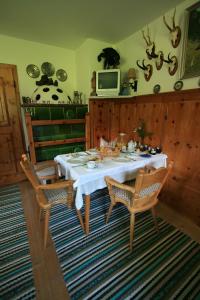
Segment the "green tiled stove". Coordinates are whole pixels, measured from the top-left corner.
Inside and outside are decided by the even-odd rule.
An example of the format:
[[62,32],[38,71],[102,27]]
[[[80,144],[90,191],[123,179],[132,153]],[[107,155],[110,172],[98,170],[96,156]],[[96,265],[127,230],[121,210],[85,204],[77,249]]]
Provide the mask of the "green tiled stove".
[[35,104],[23,105],[25,112],[25,117],[29,142],[29,148],[31,160],[34,163],[46,160],[52,160],[56,155],[61,154],[86,150],[85,149],[85,144],[86,140],[85,136],[86,132],[86,114],[88,111],[88,106],[80,104],[60,104],[56,105],[52,104],[47,105]]

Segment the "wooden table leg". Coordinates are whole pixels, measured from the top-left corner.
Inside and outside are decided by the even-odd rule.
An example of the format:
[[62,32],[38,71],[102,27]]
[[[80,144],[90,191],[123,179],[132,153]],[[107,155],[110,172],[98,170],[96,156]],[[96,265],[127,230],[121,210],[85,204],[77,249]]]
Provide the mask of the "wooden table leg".
[[77,214],[82,228],[85,233],[85,228],[82,216],[81,211],[81,210],[76,209]]
[[90,234],[89,233],[89,227],[90,211],[90,195],[85,195],[85,227],[86,235]]

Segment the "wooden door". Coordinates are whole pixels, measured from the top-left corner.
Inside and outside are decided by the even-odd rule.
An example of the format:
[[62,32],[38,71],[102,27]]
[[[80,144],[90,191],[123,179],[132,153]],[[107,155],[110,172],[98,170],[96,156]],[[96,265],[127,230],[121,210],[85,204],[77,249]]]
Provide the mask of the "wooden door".
[[20,105],[18,87],[17,75],[16,71],[16,67],[12,65],[0,64],[0,185],[4,185],[17,182],[23,179],[24,177],[19,164],[21,154],[24,152],[24,145],[22,135],[22,131],[20,109]]

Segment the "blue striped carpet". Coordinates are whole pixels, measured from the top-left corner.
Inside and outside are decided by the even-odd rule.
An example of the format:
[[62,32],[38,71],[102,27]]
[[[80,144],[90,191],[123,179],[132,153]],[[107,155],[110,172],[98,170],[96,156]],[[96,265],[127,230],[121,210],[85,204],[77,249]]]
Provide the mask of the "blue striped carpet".
[[21,200],[21,196],[19,186],[15,185],[0,188],[0,262],[0,299],[35,299],[35,290],[33,282],[32,266],[29,248],[28,237]]
[[109,224],[105,225],[105,213],[108,209],[109,199],[106,188],[104,190],[96,192],[92,195],[91,224],[91,232],[88,237],[84,235],[76,217],[75,210],[67,210],[65,206],[58,206],[54,208],[51,218],[51,231],[60,263],[64,279],[66,283],[71,299],[135,299],[200,299],[200,245],[189,237],[178,230],[158,217],[160,232],[158,235],[155,229],[151,214],[149,212],[138,214],[136,218],[134,248],[131,255],[129,251],[129,215],[126,209],[122,206],[118,206],[114,208]]

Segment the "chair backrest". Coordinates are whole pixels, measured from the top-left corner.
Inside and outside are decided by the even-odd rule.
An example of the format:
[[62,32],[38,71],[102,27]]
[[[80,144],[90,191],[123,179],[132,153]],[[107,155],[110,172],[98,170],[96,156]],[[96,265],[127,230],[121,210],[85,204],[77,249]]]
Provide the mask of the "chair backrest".
[[145,200],[143,204],[146,202],[157,198],[163,186],[166,181],[169,174],[172,169],[173,165],[173,161],[170,161],[167,167],[167,168],[162,167],[158,169],[152,170],[149,172],[145,172],[145,170],[143,169],[139,170],[137,177],[136,176],[135,189],[134,202],[138,203],[137,202],[137,200],[140,200],[140,204],[142,198]]
[[33,166],[30,161],[25,154],[22,154],[21,160],[20,163],[21,166],[28,179],[32,185],[35,190],[37,190],[37,188],[40,184],[40,182],[36,174]]

